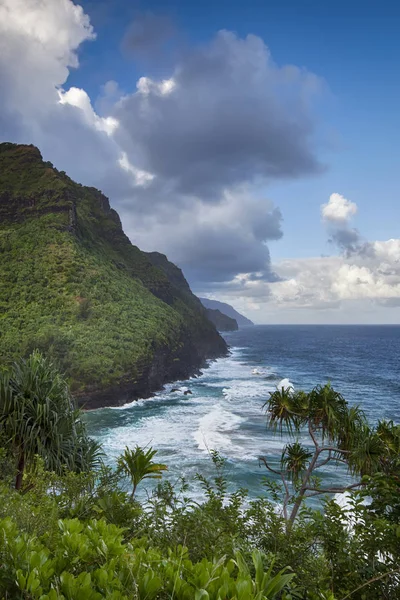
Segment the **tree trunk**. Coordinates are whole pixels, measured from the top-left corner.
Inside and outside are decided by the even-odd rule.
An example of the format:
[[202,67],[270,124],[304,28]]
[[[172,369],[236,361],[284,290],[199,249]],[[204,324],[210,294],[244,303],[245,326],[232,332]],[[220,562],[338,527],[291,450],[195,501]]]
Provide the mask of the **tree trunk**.
[[25,455],[23,450],[20,450],[20,453],[18,463],[18,467],[16,479],[15,484],[15,488],[16,490],[20,490],[22,486],[25,464]]
[[288,531],[292,528],[306,491],[309,481],[321,452],[320,449],[317,449],[314,455],[304,476],[300,490],[298,496],[294,505],[289,519],[288,526]]

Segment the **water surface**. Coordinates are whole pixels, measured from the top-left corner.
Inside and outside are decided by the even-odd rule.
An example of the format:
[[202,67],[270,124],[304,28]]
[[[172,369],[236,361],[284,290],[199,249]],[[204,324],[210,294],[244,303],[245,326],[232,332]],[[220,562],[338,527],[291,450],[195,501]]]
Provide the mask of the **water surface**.
[[[184,476],[190,482],[193,496],[200,492],[195,480],[196,471],[210,476],[214,472],[209,455],[209,449],[217,450],[228,459],[227,474],[232,488],[244,486],[253,497],[263,492],[262,481],[266,469],[259,466],[258,456],[264,455],[274,462],[278,462],[284,441],[266,429],[266,418],[263,406],[269,395],[283,379],[288,379],[296,389],[310,390],[314,385],[329,382],[351,403],[360,404],[373,422],[385,417],[400,422],[400,386],[399,371],[400,349],[400,326],[256,326],[225,335],[231,350],[231,356],[216,361],[199,377],[169,385],[152,399],[138,401],[120,408],[108,408],[90,412],[86,415],[90,434],[103,444],[109,463],[115,464],[116,457],[127,447],[151,445],[159,450],[158,459],[169,466],[168,476],[173,482]],[[325,480],[338,482],[343,480],[343,472],[332,470],[325,474]],[[183,395],[186,389],[191,389],[192,395]]]

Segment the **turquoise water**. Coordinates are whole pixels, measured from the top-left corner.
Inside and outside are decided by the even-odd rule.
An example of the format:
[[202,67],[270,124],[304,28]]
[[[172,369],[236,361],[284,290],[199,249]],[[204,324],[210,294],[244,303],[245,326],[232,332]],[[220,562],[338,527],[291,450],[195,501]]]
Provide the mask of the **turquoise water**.
[[[151,399],[138,401],[119,408],[106,408],[86,414],[90,434],[103,444],[109,464],[113,464],[125,447],[152,445],[159,450],[158,459],[169,466],[167,477],[174,482],[183,476],[190,482],[192,495],[196,496],[200,493],[195,478],[196,471],[209,476],[214,473],[209,454],[209,449],[218,450],[227,460],[227,476],[233,489],[242,486],[248,488],[251,497],[263,493],[262,480],[266,469],[259,466],[258,456],[264,455],[274,462],[278,461],[285,441],[267,430],[263,405],[272,391],[286,379],[297,389],[309,389],[318,383],[323,384],[328,381],[352,403],[359,403],[372,421],[382,418],[391,418],[400,422],[400,326],[257,326],[225,335],[231,350],[231,356],[213,362],[199,377],[169,385]],[[324,474],[324,479],[336,483],[345,479],[344,471],[331,469]],[[192,390],[192,395],[183,395],[186,389]]]

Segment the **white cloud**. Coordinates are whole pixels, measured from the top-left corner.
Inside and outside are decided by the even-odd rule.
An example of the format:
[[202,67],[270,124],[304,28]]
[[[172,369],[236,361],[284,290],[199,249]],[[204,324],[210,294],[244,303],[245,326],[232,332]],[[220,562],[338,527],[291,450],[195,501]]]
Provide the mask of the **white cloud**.
[[132,175],[134,184],[136,186],[140,186],[144,187],[148,186],[153,179],[154,179],[154,175],[143,170],[139,169],[130,163],[129,159],[126,153],[122,152],[118,162],[122,169],[126,171]]
[[288,322],[345,322],[350,314],[353,322],[377,320],[381,322],[391,322],[399,319],[400,295],[400,238],[384,241],[378,241],[365,244],[359,251],[348,255],[284,260],[272,265],[273,269],[283,280],[274,282],[253,281],[246,275],[238,276],[222,290],[221,299],[241,306],[244,311],[249,311],[256,320],[263,322],[269,317],[277,322],[282,322],[282,318]]
[[142,76],[144,77],[140,77],[137,83],[137,89],[139,93],[145,96],[151,93],[155,93],[156,95],[165,96],[170,94],[174,90],[176,86],[176,82],[173,78],[165,79],[160,82],[153,81],[151,78]]
[[79,108],[83,113],[86,121],[88,125],[93,127],[99,131],[103,131],[110,136],[113,134],[119,125],[118,121],[112,117],[99,117],[93,109],[89,96],[83,89],[72,87],[66,91],[59,89],[58,91],[60,104],[67,104]]
[[330,197],[328,203],[321,206],[322,217],[324,221],[342,224],[348,221],[351,217],[357,213],[357,207],[356,203],[350,201],[340,194],[334,192]]
[[259,188],[267,179],[296,177],[322,171],[314,150],[315,123],[312,104],[322,82],[313,74],[291,65],[282,67],[275,64],[262,38],[250,35],[242,39],[228,31],[219,31],[212,41],[180,53],[169,75],[163,78],[145,76],[125,84],[135,92],[124,94],[115,81],[106,82],[95,105],[85,89],[67,86],[69,70],[79,66],[78,51],[81,45],[94,39],[95,35],[87,14],[70,0],[0,0],[0,130],[3,140],[37,144],[46,159],[81,183],[98,187],[107,194],[121,214],[124,226],[133,241],[148,250],[160,249],[183,267],[195,284],[196,280],[212,283],[228,281],[240,272],[254,273],[256,277],[271,278],[270,257],[266,242],[281,236],[279,211],[259,195]]
[[70,68],[75,68],[79,65],[77,49],[85,41],[94,39],[95,35],[88,17],[80,6],[75,5],[69,0],[3,0],[0,4],[0,57],[2,85],[3,90],[0,94],[2,112],[12,109],[23,118],[35,118],[34,111],[46,110],[49,104],[54,104],[57,100],[56,88],[66,81]]
[[[158,81],[147,76],[138,80],[134,94],[122,94],[117,82],[106,83],[96,111],[86,90],[66,85],[70,69],[79,67],[78,51],[82,43],[96,38],[87,14],[70,0],[0,0],[0,130],[3,139],[39,145],[44,157],[82,183],[94,185],[108,193],[133,241],[147,250],[161,250],[181,265],[200,291],[218,290],[218,297],[255,312],[280,320],[278,314],[307,315],[309,320],[319,320],[319,315],[353,307],[384,307],[400,305],[400,239],[361,243],[357,231],[348,227],[358,205],[335,192],[321,208],[322,219],[337,244],[347,252],[342,256],[287,260],[271,265],[267,242],[281,237],[281,213],[259,190],[269,178],[289,178],[322,170],[313,148],[314,123],[311,101],[321,89],[321,81],[314,75],[294,66],[277,67],[262,39],[251,35],[242,40],[230,32],[220,32],[212,43],[184,56],[169,77]],[[271,281],[276,271],[281,281]]]

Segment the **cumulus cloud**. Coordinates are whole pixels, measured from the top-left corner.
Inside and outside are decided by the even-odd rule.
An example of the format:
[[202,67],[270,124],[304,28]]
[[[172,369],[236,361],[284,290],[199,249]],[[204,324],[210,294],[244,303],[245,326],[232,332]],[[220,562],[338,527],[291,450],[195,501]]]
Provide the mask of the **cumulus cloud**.
[[158,178],[169,183],[177,193],[200,196],[205,200],[214,201],[226,187],[265,178],[270,179],[295,177],[320,172],[322,167],[315,155],[313,147],[314,123],[311,110],[313,96],[320,86],[319,80],[312,74],[292,66],[278,67],[273,63],[268,49],[260,38],[250,35],[243,39],[230,32],[220,31],[211,43],[186,54],[168,79],[159,82],[147,77],[140,78],[136,93],[124,97],[115,108],[115,116],[121,123],[121,137],[140,168],[157,174]]
[[330,222],[343,224],[348,222],[352,216],[356,214],[358,209],[356,203],[350,201],[340,194],[336,193],[331,194],[328,204],[323,204],[321,208],[322,217],[325,222]]
[[[331,239],[342,252],[339,256],[287,260],[272,264],[267,243],[282,237],[282,214],[265,195],[265,184],[271,181],[319,173],[323,169],[314,152],[313,100],[323,84],[315,75],[293,66],[276,66],[263,40],[253,35],[242,38],[223,30],[210,43],[183,53],[172,70],[162,77],[144,76],[131,84],[132,93],[122,93],[117,82],[106,82],[95,106],[85,90],[68,86],[69,70],[79,67],[78,52],[82,43],[95,41],[95,34],[86,13],[70,0],[1,0],[0,7],[0,128],[2,139],[39,145],[45,158],[82,183],[97,186],[109,195],[114,206],[119,210],[127,233],[142,249],[163,251],[183,268],[197,292],[215,294],[245,311],[262,309],[265,315],[290,311],[316,315],[351,306],[355,316],[359,307],[374,306],[394,310],[400,306],[400,240],[364,241],[352,224],[358,205],[335,192],[321,208],[321,217]],[[168,37],[162,22],[147,20],[131,32],[130,45],[137,49],[147,43],[143,32],[153,27],[155,45]]]
[[118,123],[111,117],[99,117],[94,111],[89,97],[85,91],[76,88],[64,89],[70,70],[79,67],[78,50],[84,42],[94,41],[95,35],[89,19],[81,7],[68,0],[2,0],[0,7],[0,132],[2,140],[37,144],[44,156],[81,183],[106,187],[118,194],[126,193],[130,187],[129,179],[118,165],[120,150],[111,135]]
[[86,40],[93,40],[95,36],[88,17],[80,7],[67,0],[2,0],[0,7],[0,30],[1,82],[1,115],[4,125],[8,111],[19,115],[28,126],[30,119],[35,120],[35,115],[45,112],[49,106],[57,103],[57,88],[67,80],[69,69],[78,67],[77,49]]
[[[227,31],[219,32],[210,43],[184,51],[166,77],[144,76],[129,85],[135,92],[122,94],[117,82],[106,82],[95,105],[84,89],[68,86],[68,71],[79,67],[78,52],[82,43],[95,41],[95,33],[84,10],[70,0],[3,0],[0,6],[0,128],[3,139],[39,145],[44,157],[82,183],[96,186],[104,191],[121,214],[125,228],[132,241],[147,250],[161,250],[185,269],[193,285],[200,281],[206,285],[227,284],[244,273],[253,281],[276,280],[266,243],[281,236],[281,213],[260,191],[269,181],[319,173],[323,169],[314,152],[315,121],[313,115],[313,101],[323,85],[315,75],[294,66],[277,66],[261,38],[250,35],[243,39]],[[124,41],[135,52],[148,51],[147,45],[165,44],[172,28],[165,18],[147,14],[137,16]]]
[[321,204],[321,212],[322,220],[327,227],[330,234],[330,242],[347,252],[354,252],[360,242],[360,236],[358,230],[350,226],[351,218],[357,213],[358,209],[357,204],[347,199],[339,193],[332,193],[327,204]]
[[[331,320],[335,321],[335,313],[352,315],[350,321],[362,322],[363,318],[373,319],[378,315],[381,322],[391,321],[391,316],[384,313],[384,308],[393,309],[400,307],[400,239],[391,239],[384,241],[366,242],[358,251],[337,256],[330,256],[284,260],[272,265],[273,272],[279,277],[275,282],[255,281],[246,275],[236,277],[233,282],[223,288],[221,296],[224,300],[241,306],[243,310],[249,309],[257,320],[257,309],[264,315],[271,314],[275,319],[285,314],[288,320],[323,322],[329,313]],[[322,312],[325,316],[318,317],[318,313]],[[309,316],[302,318],[301,312]]]

